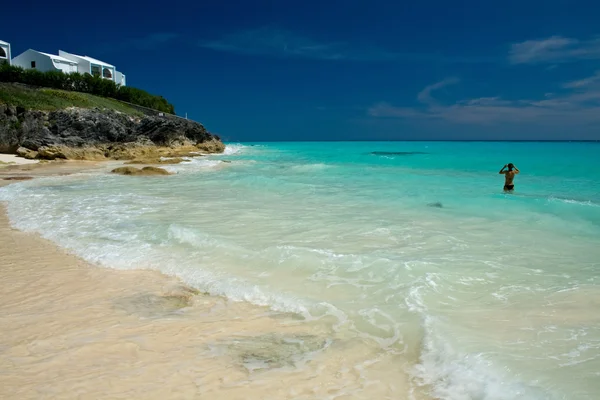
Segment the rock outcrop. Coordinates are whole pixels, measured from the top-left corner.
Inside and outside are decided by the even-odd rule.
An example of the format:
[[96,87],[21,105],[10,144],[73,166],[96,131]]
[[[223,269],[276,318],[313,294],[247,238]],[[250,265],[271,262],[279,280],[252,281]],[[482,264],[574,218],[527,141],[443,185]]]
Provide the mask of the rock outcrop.
[[148,166],[140,169],[133,167],[128,166],[124,167],[120,167],[113,170],[110,172],[123,175],[142,175],[146,176],[151,175],[172,175],[169,172],[161,168]]
[[0,152],[18,154],[23,157],[52,160],[57,159],[96,160],[115,159],[122,160],[145,159],[158,159],[165,157],[197,156],[203,153],[218,153],[223,151],[225,147],[218,137],[211,134],[200,124],[196,122],[171,116],[151,116],[135,117],[112,110],[95,108],[91,109],[71,108],[50,112],[24,109],[0,103]]
[[38,152],[23,147],[19,147],[16,151],[16,154],[20,156],[21,157],[28,159],[33,159],[37,158],[38,154]]

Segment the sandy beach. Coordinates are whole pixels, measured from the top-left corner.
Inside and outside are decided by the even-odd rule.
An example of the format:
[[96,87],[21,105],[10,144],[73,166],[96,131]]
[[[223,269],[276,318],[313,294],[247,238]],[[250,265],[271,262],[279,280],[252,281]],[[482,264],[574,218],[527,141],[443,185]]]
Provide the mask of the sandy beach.
[[[306,322],[293,315],[277,313],[264,308],[199,293],[178,280],[151,270],[121,271],[96,267],[66,252],[41,237],[13,229],[2,206],[0,219],[0,398],[7,399],[110,399],[142,398],[147,399],[292,399],[326,398],[335,392],[337,398],[384,398],[407,390],[408,378],[399,369],[403,362],[394,354],[383,355],[362,339],[350,337],[332,341],[320,321]],[[92,164],[60,163],[44,167],[28,166],[2,171],[0,178],[51,175],[75,172]],[[369,388],[368,393],[362,391],[366,384]],[[2,185],[12,182],[0,179]],[[370,386],[370,377],[376,377]]]
[[[400,143],[384,145],[401,153],[429,146],[443,162],[430,155],[379,159],[364,151],[365,143],[285,143],[230,147],[228,154],[193,158],[190,162],[163,166],[174,174],[165,176],[127,176],[110,173],[124,161],[90,162],[60,161],[0,168],[0,202],[0,293],[0,399],[410,399],[588,399],[600,392],[598,346],[600,335],[598,269],[599,201],[597,177],[582,169],[549,189],[545,178],[530,181],[531,195],[508,195],[486,191],[499,175],[464,173],[456,179],[472,183],[467,193],[458,194],[446,178],[456,171],[450,166],[468,157],[480,169],[488,163],[490,143]],[[542,172],[550,148],[570,154],[567,160],[576,160],[584,152],[596,164],[595,152],[578,145],[508,143],[501,146],[532,156]],[[413,192],[407,189],[415,181],[424,184]],[[434,199],[444,206],[427,206]],[[405,174],[407,164],[417,171]]]
[[0,165],[2,165],[2,163],[8,164],[23,165],[31,164],[35,164],[39,163],[39,160],[31,160],[16,156],[17,155],[9,154],[0,154]]

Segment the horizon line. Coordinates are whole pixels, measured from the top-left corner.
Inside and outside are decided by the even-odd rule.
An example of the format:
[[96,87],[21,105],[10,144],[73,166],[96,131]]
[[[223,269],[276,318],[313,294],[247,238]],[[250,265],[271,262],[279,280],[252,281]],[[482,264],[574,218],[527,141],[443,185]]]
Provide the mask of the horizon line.
[[439,139],[403,139],[375,140],[357,139],[355,140],[236,140],[222,140],[225,142],[269,143],[291,142],[289,143],[298,142],[314,143],[327,142],[501,142],[499,143],[506,142],[508,143],[513,142],[529,142],[552,143],[566,143],[570,142],[587,143],[600,143],[600,139],[592,139],[570,140],[563,139],[551,140],[536,140],[532,139],[520,140],[479,140],[459,139],[455,140]]

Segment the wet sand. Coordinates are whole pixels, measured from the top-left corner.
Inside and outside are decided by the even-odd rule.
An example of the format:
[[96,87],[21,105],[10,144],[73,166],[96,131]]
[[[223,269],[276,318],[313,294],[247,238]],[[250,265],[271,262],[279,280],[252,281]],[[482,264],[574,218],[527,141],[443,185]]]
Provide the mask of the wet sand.
[[46,177],[51,176],[57,176],[66,175],[93,170],[100,168],[106,168],[110,164],[90,161],[72,161],[42,162],[26,163],[22,161],[29,161],[31,160],[20,159],[19,163],[15,164],[0,164],[0,187],[15,181]]
[[[120,271],[96,267],[64,251],[38,235],[20,232],[10,227],[3,205],[0,214],[0,399],[132,399],[304,399],[327,398],[344,399],[405,398],[410,390],[405,358],[396,351],[384,351],[372,342],[349,333],[333,332],[329,321],[306,322],[297,316],[277,313],[264,308],[199,293],[175,279],[153,271]],[[75,172],[91,165],[54,165],[49,168],[12,170],[11,176],[41,176]],[[9,176],[3,171],[0,178]]]

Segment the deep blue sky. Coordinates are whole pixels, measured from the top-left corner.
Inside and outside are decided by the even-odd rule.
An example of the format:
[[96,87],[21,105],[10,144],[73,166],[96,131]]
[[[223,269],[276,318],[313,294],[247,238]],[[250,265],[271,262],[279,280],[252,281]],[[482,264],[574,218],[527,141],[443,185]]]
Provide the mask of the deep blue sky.
[[165,2],[104,1],[93,3],[4,2],[0,38],[11,43],[14,57],[29,48],[55,53],[60,49],[105,60],[127,75],[128,84],[165,97],[175,105],[177,113],[202,122],[208,129],[231,141],[263,140],[520,139],[600,139],[600,2],[554,1],[420,1],[284,0]]

